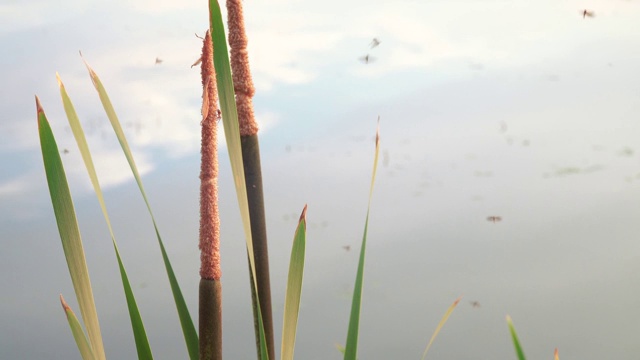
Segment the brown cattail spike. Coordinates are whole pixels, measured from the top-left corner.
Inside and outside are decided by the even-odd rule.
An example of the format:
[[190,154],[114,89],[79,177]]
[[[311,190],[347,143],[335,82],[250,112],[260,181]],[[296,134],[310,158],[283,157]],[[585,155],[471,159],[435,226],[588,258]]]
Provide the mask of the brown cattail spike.
[[228,12],[228,19],[230,54],[233,81],[236,98],[240,135],[245,136],[255,135],[258,131],[258,126],[255,118],[252,101],[255,90],[252,80],[251,75],[247,50],[247,39],[244,25],[243,12],[241,0],[227,0],[226,4]]
[[215,69],[213,63],[213,47],[210,33],[207,31],[203,43],[201,70],[203,89],[203,114],[202,127],[200,189],[200,237],[199,246],[201,253],[201,265],[200,274],[203,279],[219,280],[221,276],[219,247],[220,243],[220,223],[219,219],[217,183],[218,171],[217,146],[217,126],[218,100]]

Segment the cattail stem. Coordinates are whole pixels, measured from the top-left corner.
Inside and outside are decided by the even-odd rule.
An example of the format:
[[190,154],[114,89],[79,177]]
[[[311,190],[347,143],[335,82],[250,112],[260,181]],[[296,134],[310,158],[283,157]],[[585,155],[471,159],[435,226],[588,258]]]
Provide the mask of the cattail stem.
[[[269,359],[275,359],[273,327],[268,250],[262,182],[259,147],[257,134],[249,136],[241,136],[241,140],[246,189],[248,198],[253,246],[254,261],[256,269],[256,279],[258,296],[269,357]],[[255,293],[252,297],[253,301],[254,319],[258,316]],[[256,321],[255,320],[256,340],[259,334]]]
[[222,360],[222,333],[221,329],[222,319],[222,314],[221,310],[222,306],[221,288],[221,284],[220,280],[201,279],[199,286],[199,321],[200,346],[199,348],[201,360]]

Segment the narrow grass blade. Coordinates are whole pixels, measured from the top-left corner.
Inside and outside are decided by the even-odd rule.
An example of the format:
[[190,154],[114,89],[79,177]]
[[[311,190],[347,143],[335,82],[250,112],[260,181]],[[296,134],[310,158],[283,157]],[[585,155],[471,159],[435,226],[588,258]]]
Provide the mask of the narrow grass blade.
[[255,261],[253,255],[253,245],[250,227],[250,221],[243,163],[238,120],[233,83],[227,45],[220,7],[217,0],[209,0],[210,16],[210,27],[214,51],[214,65],[216,72],[217,87],[221,109],[225,136],[236,189],[237,198],[242,218],[251,268],[254,278],[254,285],[257,289],[255,282]]
[[515,349],[517,355],[519,360],[526,360],[524,353],[517,336],[511,317],[507,314],[506,319]]
[[63,309],[65,312],[73,336],[75,340],[83,360],[93,360],[94,358],[89,342],[82,328],[82,327],[75,314],[68,305],[65,301],[62,295],[60,295],[60,299]]
[[259,353],[262,360],[268,359],[266,340],[259,300],[253,244],[247,192],[245,186],[245,179],[238,119],[235,101],[235,95],[232,77],[227,44],[220,6],[217,0],[209,0],[210,26],[214,52],[214,64],[219,98],[225,135],[236,191],[237,198],[243,224],[250,267],[253,290],[255,294],[257,306],[259,341]]
[[446,311],[429,341],[429,342],[424,351],[422,356],[422,360],[424,360],[433,342],[446,322],[453,311],[460,301],[462,297],[459,297],[459,298],[455,300],[451,306]]
[[559,360],[559,355],[557,347],[554,351],[554,360]]
[[109,230],[114,248],[116,254],[128,308],[138,356],[138,359],[153,359],[153,357],[144,326],[126,271],[119,252],[104,200],[103,194],[99,183],[93,162],[85,136],[80,122],[74,107],[58,74],[56,74],[63,104],[69,123],[77,143],[99,202],[101,209]]
[[363,278],[367,235],[369,215],[377,167],[379,154],[379,117],[378,119],[378,125],[376,133],[375,150],[374,162],[371,182],[364,231],[361,247],[355,283],[348,330],[344,356],[344,360],[356,360],[357,356],[357,351],[359,328],[359,322],[361,306]]
[[198,359],[199,355],[198,336],[170,262],[167,254],[156,222],[143,186],[143,184],[120,123],[104,87],[96,73],[85,61],[85,64],[89,72],[92,82],[98,93],[108,118],[115,132],[122,149],[128,162],[151,217],[160,248],[173,295],[190,359],[194,360]]
[[300,301],[303,279],[305,257],[306,237],[306,214],[307,206],[305,206],[300,217],[297,229],[295,233],[291,254],[290,261],[285,299],[282,336],[281,355],[281,360],[293,360]]
[[38,98],[36,97],[38,128],[44,165],[53,208],[65,256],[81,313],[82,317],[95,358],[99,360],[105,360],[104,348],[87,266],[77,220],[66,177],[56,142],[50,126]]

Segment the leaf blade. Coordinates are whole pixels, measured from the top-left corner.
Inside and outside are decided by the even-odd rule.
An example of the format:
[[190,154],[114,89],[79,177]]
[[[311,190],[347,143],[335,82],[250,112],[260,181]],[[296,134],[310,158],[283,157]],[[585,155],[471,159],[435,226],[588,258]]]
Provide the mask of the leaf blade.
[[345,347],[344,356],[344,360],[356,360],[357,356],[357,352],[359,328],[359,322],[361,306],[364,271],[365,255],[369,216],[373,191],[377,169],[379,154],[380,143],[379,126],[379,119],[376,133],[375,152],[371,183],[369,193],[368,203],[363,236],[361,246],[352,301],[350,316]]
[[83,360],[90,360],[94,359],[93,353],[91,347],[87,338],[83,330],[81,325],[76,316],[69,306],[65,301],[62,295],[60,295],[60,299],[63,309],[64,310],[73,336],[75,340]]
[[63,104],[69,123],[77,143],[86,168],[109,230],[113,246],[115,251],[128,309],[138,356],[138,359],[153,359],[153,357],[144,326],[122,259],[118,249],[114,234],[102,192],[88,145],[80,121],[70,98],[59,75],[56,74],[57,79]]
[[303,279],[304,270],[306,239],[306,214],[307,206],[305,205],[300,218],[295,234],[291,252],[283,315],[283,324],[281,350],[281,360],[293,360],[295,341]]
[[57,145],[51,128],[37,96],[36,101],[39,134],[44,166],[51,199],[65,257],[84,324],[86,328],[92,351],[96,359],[105,360],[104,348],[88,270],[74,207]]
[[506,319],[509,330],[511,335],[515,350],[519,360],[526,360],[524,353],[524,352],[521,346],[514,326],[511,317],[507,314]]
[[441,320],[437,326],[424,351],[422,356],[422,360],[424,360],[433,342],[444,325],[447,321],[449,317],[460,301],[462,297],[457,298],[453,303],[447,310],[443,316]]
[[160,233],[143,185],[141,178],[122,128],[108,95],[103,85],[95,71],[84,61],[87,68],[93,84],[98,93],[108,118],[112,126],[131,169],[152,221],[160,249],[174,299],[189,356],[193,360],[197,360],[199,356],[198,336],[188,309],[162,240]]

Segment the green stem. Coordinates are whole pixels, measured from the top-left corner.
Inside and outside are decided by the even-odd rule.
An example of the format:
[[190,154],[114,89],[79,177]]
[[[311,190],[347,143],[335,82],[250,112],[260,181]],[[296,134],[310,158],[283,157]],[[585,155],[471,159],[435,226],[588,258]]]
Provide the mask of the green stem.
[[199,322],[200,344],[200,360],[222,360],[222,308],[221,285],[220,280],[201,279],[199,287]]
[[[269,359],[275,359],[273,325],[271,297],[267,238],[264,203],[258,135],[254,134],[249,136],[241,136],[241,141],[245,181],[248,199],[253,246],[258,296],[268,351]],[[254,320],[257,315],[256,297],[252,287],[252,303],[254,311]],[[258,339],[258,331],[256,327],[256,339]]]

